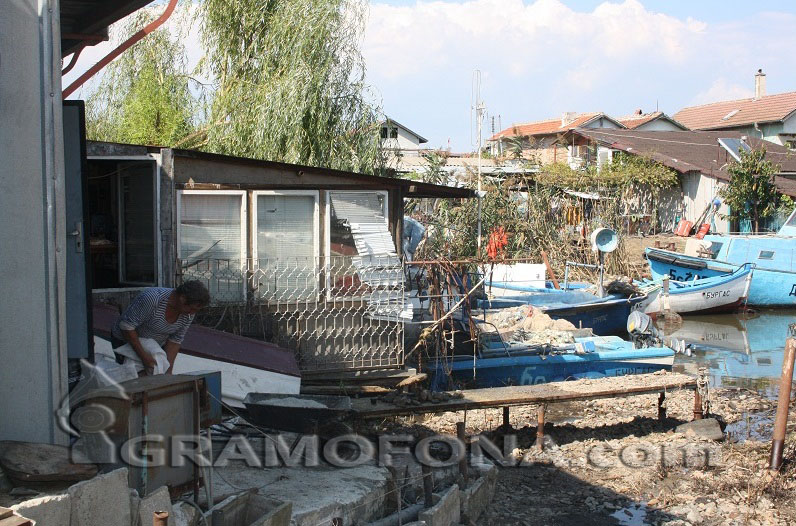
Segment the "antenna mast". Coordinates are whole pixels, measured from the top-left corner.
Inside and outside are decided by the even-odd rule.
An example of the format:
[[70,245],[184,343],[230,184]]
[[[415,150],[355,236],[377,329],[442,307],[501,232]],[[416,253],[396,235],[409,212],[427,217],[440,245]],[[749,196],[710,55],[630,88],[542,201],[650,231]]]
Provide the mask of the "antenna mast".
[[[479,257],[481,253],[482,237],[482,213],[481,200],[483,195],[482,188],[482,168],[481,164],[482,154],[482,129],[486,108],[485,104],[481,99],[481,71],[476,69],[473,73],[472,82],[471,107],[471,143],[477,146],[478,163],[477,164],[477,198],[478,202],[477,213],[477,249]],[[473,126],[473,119],[477,133],[477,140],[474,141],[472,136]]]

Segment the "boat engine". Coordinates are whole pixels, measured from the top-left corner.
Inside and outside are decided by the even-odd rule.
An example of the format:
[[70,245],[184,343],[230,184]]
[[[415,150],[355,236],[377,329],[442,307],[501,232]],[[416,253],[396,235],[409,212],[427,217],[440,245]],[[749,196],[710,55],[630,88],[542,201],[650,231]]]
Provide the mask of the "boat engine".
[[651,317],[640,311],[634,311],[628,316],[626,328],[631,340],[636,348],[667,346],[676,352],[690,356],[691,352],[690,346],[683,340],[667,337],[655,326]]

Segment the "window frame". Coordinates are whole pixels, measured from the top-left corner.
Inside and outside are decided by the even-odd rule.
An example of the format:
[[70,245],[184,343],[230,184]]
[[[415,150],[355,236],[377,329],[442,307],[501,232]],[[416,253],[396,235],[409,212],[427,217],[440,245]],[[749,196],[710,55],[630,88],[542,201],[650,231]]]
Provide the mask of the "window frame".
[[176,220],[177,234],[176,245],[177,260],[183,259],[181,241],[182,195],[238,195],[241,199],[241,209],[240,213],[241,229],[241,261],[244,262],[247,258],[247,238],[248,234],[247,213],[247,191],[243,190],[194,190],[182,189],[177,191],[177,203]]
[[[341,300],[362,298],[359,296],[344,296],[332,295],[331,278],[331,261],[332,257],[331,250],[331,210],[332,206],[331,202],[332,194],[344,194],[348,195],[355,194],[381,194],[384,198],[384,220],[389,232],[390,221],[389,210],[390,212],[389,194],[389,190],[329,190],[325,192],[324,237],[325,269],[324,267],[326,296],[327,300]],[[392,242],[395,243],[394,237]]]

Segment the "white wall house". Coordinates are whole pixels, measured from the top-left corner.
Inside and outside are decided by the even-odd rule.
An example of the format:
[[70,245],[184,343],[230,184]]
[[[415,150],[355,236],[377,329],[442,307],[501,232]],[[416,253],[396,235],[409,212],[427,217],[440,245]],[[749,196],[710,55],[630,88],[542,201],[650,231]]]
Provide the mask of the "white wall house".
[[427,139],[392,119],[388,119],[381,123],[381,128],[380,132],[382,141],[382,145],[384,149],[397,153],[411,152],[414,153],[421,149],[421,145],[427,143]]

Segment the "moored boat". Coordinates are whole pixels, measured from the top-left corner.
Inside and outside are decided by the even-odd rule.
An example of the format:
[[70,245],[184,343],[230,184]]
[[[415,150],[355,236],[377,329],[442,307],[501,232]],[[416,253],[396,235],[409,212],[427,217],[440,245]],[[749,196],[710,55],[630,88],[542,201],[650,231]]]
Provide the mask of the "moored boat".
[[796,254],[796,209],[790,217],[780,230],[774,235],[706,235],[702,241],[705,256],[690,255],[653,248],[647,248],[645,252],[653,278],[660,279],[667,274],[672,280],[683,281],[729,275],[747,263],[755,264],[754,276],[751,282],[747,304],[751,306],[789,307],[796,306],[796,263],[793,258]]
[[[671,311],[679,314],[696,313],[704,314],[709,313],[733,312],[746,303],[748,296],[753,274],[752,264],[745,264],[730,274],[687,281],[669,281],[668,307]],[[649,282],[642,282],[640,286],[641,290],[646,293],[646,298],[636,306],[645,313],[654,316],[661,313],[665,308],[666,300],[661,279]]]

